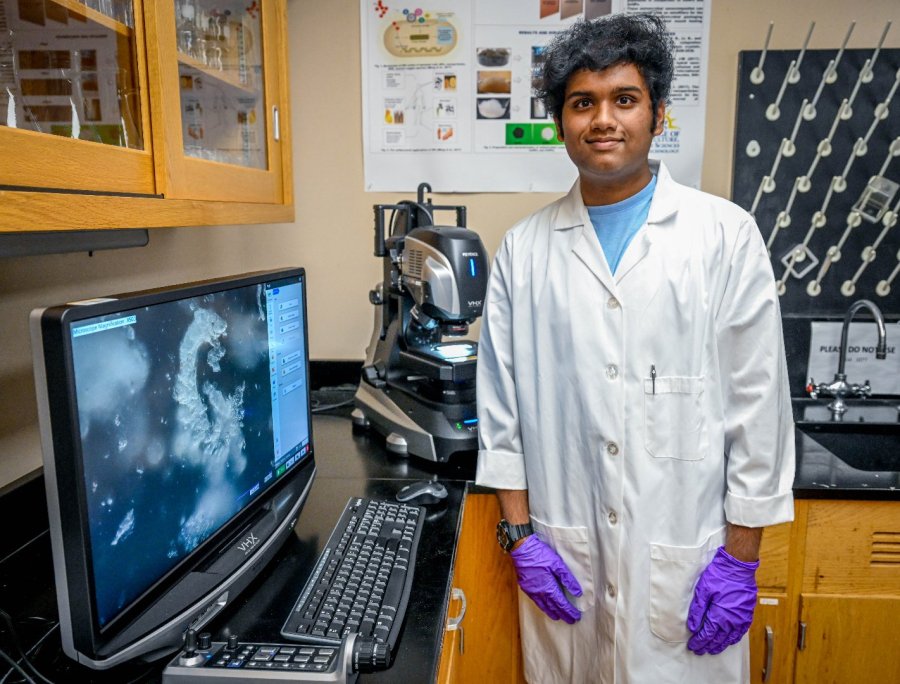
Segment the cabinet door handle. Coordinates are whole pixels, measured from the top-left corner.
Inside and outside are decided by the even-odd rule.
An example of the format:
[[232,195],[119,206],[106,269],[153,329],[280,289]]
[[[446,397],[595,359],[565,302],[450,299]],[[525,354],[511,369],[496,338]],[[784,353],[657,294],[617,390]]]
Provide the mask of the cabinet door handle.
[[451,600],[461,600],[461,607],[457,616],[448,618],[447,627],[447,631],[454,631],[460,628],[462,622],[465,616],[467,606],[466,602],[466,598],[463,590],[459,588],[453,587],[451,594]]
[[273,122],[273,137],[276,142],[280,141],[280,119],[279,110],[277,106],[272,106]]
[[768,682],[770,678],[772,669],[774,649],[774,630],[769,626],[765,626],[766,640],[766,659],[762,674],[762,682]]
[[798,642],[797,646],[798,650],[802,651],[805,649],[806,639],[807,624],[801,621],[799,624]]
[[461,607],[457,616],[453,617],[448,617],[447,626],[447,631],[460,631],[459,650],[460,654],[464,653],[464,633],[462,623],[465,616],[467,606],[466,597],[462,589],[454,587],[451,592],[451,600],[461,600]]

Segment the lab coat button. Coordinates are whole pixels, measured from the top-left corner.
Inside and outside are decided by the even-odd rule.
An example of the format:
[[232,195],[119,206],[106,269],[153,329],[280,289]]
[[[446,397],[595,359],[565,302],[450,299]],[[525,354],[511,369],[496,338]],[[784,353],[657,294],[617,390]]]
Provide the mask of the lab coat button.
[[609,584],[607,588],[607,592],[610,598],[615,598],[616,596],[616,589],[613,584]]
[[607,453],[613,456],[617,455],[619,452],[619,448],[617,444],[613,442],[609,442],[606,446]]
[[617,522],[617,515],[615,511],[611,511],[608,516],[608,517],[610,524],[615,525]]
[[609,380],[615,380],[618,375],[618,367],[614,364],[609,364],[606,368],[606,374]]
[[608,300],[607,305],[609,309],[615,309],[619,308],[620,305],[618,300],[614,297],[610,297]]

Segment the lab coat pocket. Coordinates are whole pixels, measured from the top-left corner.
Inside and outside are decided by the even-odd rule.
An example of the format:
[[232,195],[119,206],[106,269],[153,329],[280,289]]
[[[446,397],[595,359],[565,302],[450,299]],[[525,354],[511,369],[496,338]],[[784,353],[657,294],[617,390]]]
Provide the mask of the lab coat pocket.
[[583,593],[580,597],[576,597],[563,590],[567,597],[573,605],[581,611],[585,610],[594,603],[594,594],[592,564],[588,540],[587,527],[570,527],[552,526],[532,516],[531,519],[533,528],[538,537],[549,546],[555,550],[580,585]]
[[705,457],[705,425],[702,407],[703,377],[664,376],[653,379],[644,379],[644,406],[645,448],[653,457],[685,460],[699,460]]
[[693,547],[681,547],[650,543],[650,589],[649,620],[652,633],[666,642],[685,642],[692,636],[687,627],[687,618],[697,580],[725,538],[725,529],[721,528],[711,535],[703,544]]

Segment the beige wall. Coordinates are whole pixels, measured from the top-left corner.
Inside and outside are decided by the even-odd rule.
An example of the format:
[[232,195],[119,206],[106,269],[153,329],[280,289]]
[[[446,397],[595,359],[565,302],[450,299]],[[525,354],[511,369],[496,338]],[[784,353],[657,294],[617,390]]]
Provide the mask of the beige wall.
[[[75,299],[259,269],[298,264],[309,269],[310,345],[312,359],[361,359],[371,331],[372,313],[366,294],[379,277],[381,264],[372,256],[372,204],[398,201],[411,195],[372,194],[363,192],[358,1],[354,0],[289,0],[292,113],[296,207],[296,222],[290,225],[152,230],[149,247],[98,253],[0,259],[0,490],[40,467],[27,321],[28,313],[34,307]],[[852,19],[858,22],[850,47],[871,47],[878,41],[886,19],[895,21],[886,45],[900,48],[900,1],[872,0],[848,4],[845,0],[713,0],[703,189],[724,196],[729,196],[738,50],[761,48],[769,20],[775,21],[772,49],[798,49],[812,20],[818,22],[810,48],[838,47]],[[494,252],[505,229],[517,219],[555,198],[547,193],[435,196],[437,203],[462,203],[468,207],[469,224],[482,235],[488,251]]]

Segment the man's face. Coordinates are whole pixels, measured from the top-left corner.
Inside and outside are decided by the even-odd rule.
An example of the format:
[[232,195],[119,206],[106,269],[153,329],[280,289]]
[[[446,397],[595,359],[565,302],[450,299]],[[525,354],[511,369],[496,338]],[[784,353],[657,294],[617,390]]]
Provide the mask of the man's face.
[[663,128],[664,103],[660,103],[655,113],[651,107],[651,98],[644,79],[634,64],[627,63],[611,66],[599,72],[584,69],[574,73],[567,83],[561,121],[557,121],[560,139],[564,141],[568,154],[579,170],[586,202],[593,189],[605,195],[613,194],[612,202],[622,193],[621,200],[642,189],[650,179],[648,156],[653,137],[660,134]]

